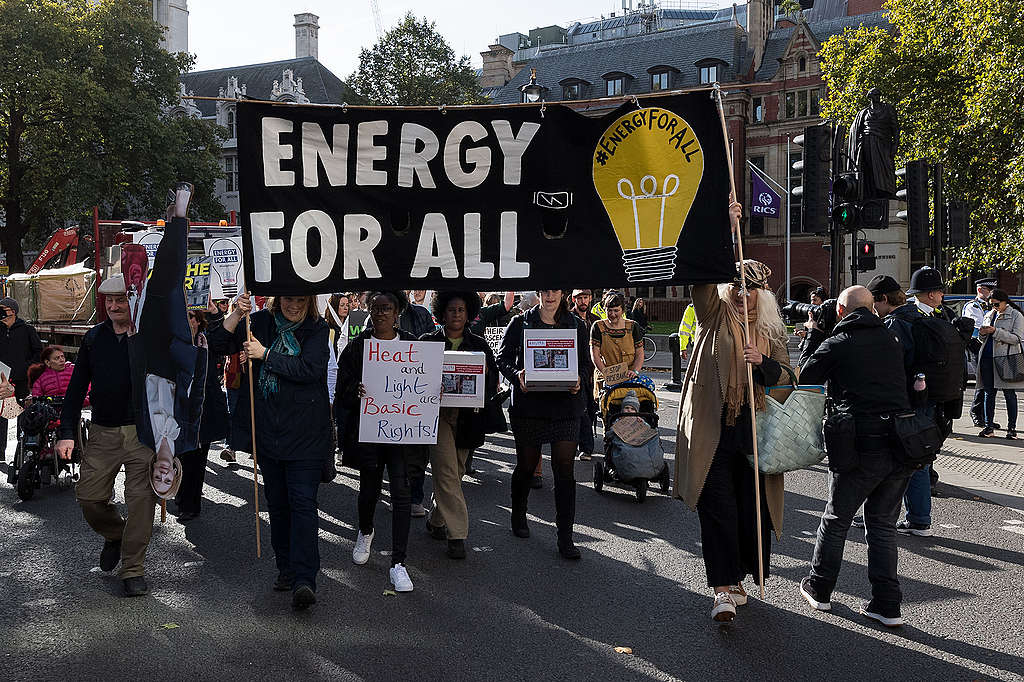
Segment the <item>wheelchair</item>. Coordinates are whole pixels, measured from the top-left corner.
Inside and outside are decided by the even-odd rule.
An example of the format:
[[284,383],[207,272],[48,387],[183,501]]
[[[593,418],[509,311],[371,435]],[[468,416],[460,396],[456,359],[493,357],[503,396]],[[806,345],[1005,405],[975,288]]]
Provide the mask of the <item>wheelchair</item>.
[[61,460],[56,451],[56,444],[59,438],[60,414],[63,397],[35,397],[18,419],[18,440],[13,463],[8,471],[8,483],[15,487],[18,497],[24,501],[30,500],[38,488],[56,483],[59,490],[72,488],[81,475],[79,471],[84,445],[87,441],[90,423],[89,419],[81,419],[76,429],[75,446],[70,460]]

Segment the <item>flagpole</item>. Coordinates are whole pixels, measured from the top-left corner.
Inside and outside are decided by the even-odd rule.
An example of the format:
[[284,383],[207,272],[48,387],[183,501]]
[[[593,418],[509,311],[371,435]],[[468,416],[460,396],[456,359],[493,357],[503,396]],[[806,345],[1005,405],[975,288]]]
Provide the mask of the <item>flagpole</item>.
[[[759,459],[753,373],[753,366],[746,361],[746,369],[753,453],[756,537],[757,543],[757,563],[760,598],[764,600],[764,573]],[[715,83],[712,97],[716,100],[719,112],[726,152],[730,183],[730,204],[737,200],[734,169],[731,145],[726,122],[719,83]],[[735,239],[738,252],[743,304],[744,343],[749,344],[751,340],[748,305],[745,258],[743,248],[742,227],[735,232]]]
[[787,133],[786,200],[785,257],[786,297],[787,301],[792,301],[791,290],[791,218],[790,214],[791,194],[791,190],[790,186],[791,182],[791,136]]

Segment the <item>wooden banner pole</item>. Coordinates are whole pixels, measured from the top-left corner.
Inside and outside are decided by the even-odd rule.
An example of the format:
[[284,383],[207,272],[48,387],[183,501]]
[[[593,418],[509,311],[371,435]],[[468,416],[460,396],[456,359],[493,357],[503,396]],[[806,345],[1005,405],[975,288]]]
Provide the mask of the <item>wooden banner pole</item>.
[[[255,421],[255,400],[251,357],[247,355],[247,370],[250,395],[250,413],[251,445],[253,464],[254,498],[256,533],[256,550],[257,558],[261,558],[261,541],[259,507],[259,489],[258,482],[259,472],[256,448]],[[253,341],[250,323],[250,315],[246,314],[245,321],[247,341]]]
[[[753,366],[745,362],[747,371],[748,399],[750,407],[753,450],[753,458],[756,516],[757,557],[760,598],[764,599],[764,582],[762,526],[758,443],[755,409],[755,392],[753,378]],[[730,203],[736,202],[736,189],[729,134],[724,114],[720,87],[716,82],[713,95],[717,101],[728,163],[731,192]],[[747,289],[746,284],[742,229],[737,229],[736,238],[740,266],[741,286],[745,295]],[[744,294],[743,301],[745,345],[751,341],[748,316],[748,299]]]

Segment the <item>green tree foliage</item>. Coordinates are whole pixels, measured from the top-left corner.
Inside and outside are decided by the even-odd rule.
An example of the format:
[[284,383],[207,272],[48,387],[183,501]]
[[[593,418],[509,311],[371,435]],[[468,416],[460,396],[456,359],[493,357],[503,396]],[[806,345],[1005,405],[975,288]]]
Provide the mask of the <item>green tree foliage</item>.
[[779,10],[781,14],[796,22],[802,14],[803,10],[799,0],[783,0],[779,5]]
[[964,278],[973,270],[1024,270],[1024,47],[1024,17],[1019,0],[890,0],[886,5],[892,30],[862,27],[831,38],[820,51],[822,71],[830,92],[822,104],[823,116],[848,123],[865,103],[864,95],[869,87],[876,85],[899,112],[902,131],[898,164],[917,158],[945,164],[946,197],[967,199],[972,208],[970,245],[951,254],[953,274]]
[[168,189],[177,178],[190,180],[198,187],[193,209],[205,217],[218,219],[225,210],[213,194],[214,179],[222,175],[218,158],[220,129],[208,122],[165,115],[166,108],[178,102],[179,75],[192,64],[189,54],[170,55],[160,47],[161,27],[152,20],[151,5],[144,0],[104,0],[94,7],[86,0],[1,0],[0,5],[0,169],[0,204],[3,226],[0,235],[11,271],[22,270],[22,238],[35,246],[64,221],[79,219],[97,204],[103,217],[161,217]]
[[454,51],[436,28],[436,24],[425,19],[419,20],[411,13],[407,13],[400,23],[390,30],[370,49],[361,49],[360,64],[355,74],[348,79],[348,83],[367,103],[379,105],[451,105],[483,103],[478,80],[467,55],[456,59]]

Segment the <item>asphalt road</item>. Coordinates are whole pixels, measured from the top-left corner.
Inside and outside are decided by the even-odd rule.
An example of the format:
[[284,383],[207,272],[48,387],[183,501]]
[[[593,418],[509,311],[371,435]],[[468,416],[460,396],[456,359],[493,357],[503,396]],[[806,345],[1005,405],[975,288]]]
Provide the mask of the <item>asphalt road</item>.
[[[414,519],[408,562],[416,591],[398,596],[385,594],[390,530],[390,511],[379,506],[373,556],[367,566],[352,565],[357,479],[349,469],[320,491],[322,574],[316,607],[294,614],[289,595],[270,591],[275,572],[264,513],[262,559],[256,559],[250,460],[230,468],[215,460],[209,466],[203,515],[185,528],[172,520],[156,527],[146,563],[152,595],[131,601],[120,597],[120,580],[97,569],[101,540],[88,529],[70,492],[46,487],[26,504],[4,483],[0,492],[0,680],[247,679],[510,680],[514,679],[675,680],[957,680],[1024,679],[1024,598],[1024,515],[944,487],[933,509],[934,538],[900,538],[905,627],[891,632],[866,620],[855,609],[869,594],[863,531],[852,530],[831,614],[811,612],[796,591],[806,569],[826,491],[824,468],[788,475],[784,533],[775,546],[766,600],[751,599],[731,626],[711,622],[696,513],[653,490],[641,506],[628,491],[607,487],[602,495],[593,491],[591,463],[578,462],[577,533],[585,558],[572,564],[558,558],[550,474],[545,464],[545,488],[530,495],[532,538],[520,541],[508,532],[508,486],[514,458],[510,433],[493,437],[477,455],[478,477],[464,483],[471,516],[469,559],[453,563]],[[677,395],[665,393],[662,408],[662,425],[673,425]],[[666,451],[672,452],[673,429],[662,429]]]

